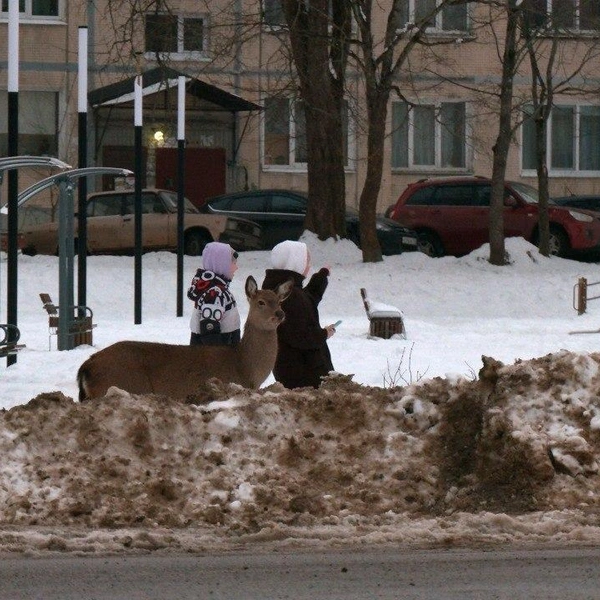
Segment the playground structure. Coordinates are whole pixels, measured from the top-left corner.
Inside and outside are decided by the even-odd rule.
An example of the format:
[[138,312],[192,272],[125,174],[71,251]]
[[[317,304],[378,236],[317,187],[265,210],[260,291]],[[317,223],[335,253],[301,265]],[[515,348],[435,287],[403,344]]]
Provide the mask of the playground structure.
[[[90,310],[85,307],[75,307],[74,302],[74,257],[75,253],[74,234],[74,209],[73,192],[77,180],[91,175],[108,175],[125,176],[132,175],[131,170],[109,167],[91,167],[76,169],[71,169],[69,165],[51,157],[40,157],[19,156],[0,159],[0,184],[3,171],[28,166],[47,166],[68,169],[37,182],[18,195],[17,208],[36,194],[55,185],[59,188],[59,294],[58,319],[56,324],[57,346],[59,350],[70,350],[87,338],[72,334],[80,321],[89,317]],[[14,344],[19,339],[20,333],[16,323],[9,323],[5,335],[7,344]],[[9,284],[7,290],[9,297],[17,295]],[[14,363],[14,353],[10,353],[7,358],[12,358]],[[11,251],[9,246],[9,260]]]

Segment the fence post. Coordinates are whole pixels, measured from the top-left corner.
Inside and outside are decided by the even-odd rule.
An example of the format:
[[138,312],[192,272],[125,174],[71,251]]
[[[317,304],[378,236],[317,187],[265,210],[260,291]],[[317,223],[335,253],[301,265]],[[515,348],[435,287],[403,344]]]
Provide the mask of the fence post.
[[577,307],[578,315],[585,313],[587,309],[587,280],[584,276],[578,279],[578,298]]

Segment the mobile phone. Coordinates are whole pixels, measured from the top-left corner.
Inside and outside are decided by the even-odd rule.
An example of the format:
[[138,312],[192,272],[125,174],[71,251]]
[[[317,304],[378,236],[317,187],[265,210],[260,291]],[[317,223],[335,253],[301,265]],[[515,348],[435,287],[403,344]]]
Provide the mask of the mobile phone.
[[342,320],[339,320],[333,324],[333,327],[336,328],[342,323]]

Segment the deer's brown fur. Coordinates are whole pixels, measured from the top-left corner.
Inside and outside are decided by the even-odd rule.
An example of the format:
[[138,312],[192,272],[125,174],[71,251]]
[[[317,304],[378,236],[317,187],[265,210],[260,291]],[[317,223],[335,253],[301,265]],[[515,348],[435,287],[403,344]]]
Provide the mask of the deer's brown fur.
[[256,282],[252,276],[247,279],[245,289],[249,304],[249,311],[240,343],[236,346],[189,346],[147,342],[127,341],[118,342],[92,355],[79,368],[77,376],[80,401],[103,397],[112,385],[134,394],[154,393],[176,398],[184,398],[196,392],[205,381],[214,378],[256,389],[264,382],[274,367],[277,351],[277,326],[285,319],[280,304],[288,296],[292,286],[292,281],[280,285],[275,291],[258,289]]

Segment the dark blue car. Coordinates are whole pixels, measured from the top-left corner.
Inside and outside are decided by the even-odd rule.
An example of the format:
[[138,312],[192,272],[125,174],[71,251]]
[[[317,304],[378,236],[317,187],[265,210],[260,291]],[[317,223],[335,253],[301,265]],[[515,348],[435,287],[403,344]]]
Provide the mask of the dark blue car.
[[[241,217],[258,223],[262,229],[264,248],[269,249],[283,240],[297,240],[304,231],[304,222],[307,209],[307,194],[299,191],[276,189],[264,189],[232,193],[211,198],[200,210],[207,212]],[[417,236],[415,232],[388,218],[378,216],[376,223],[377,234],[383,255],[393,255],[408,251],[417,250]],[[357,213],[347,209],[346,214],[347,237],[360,247],[359,217]]]

